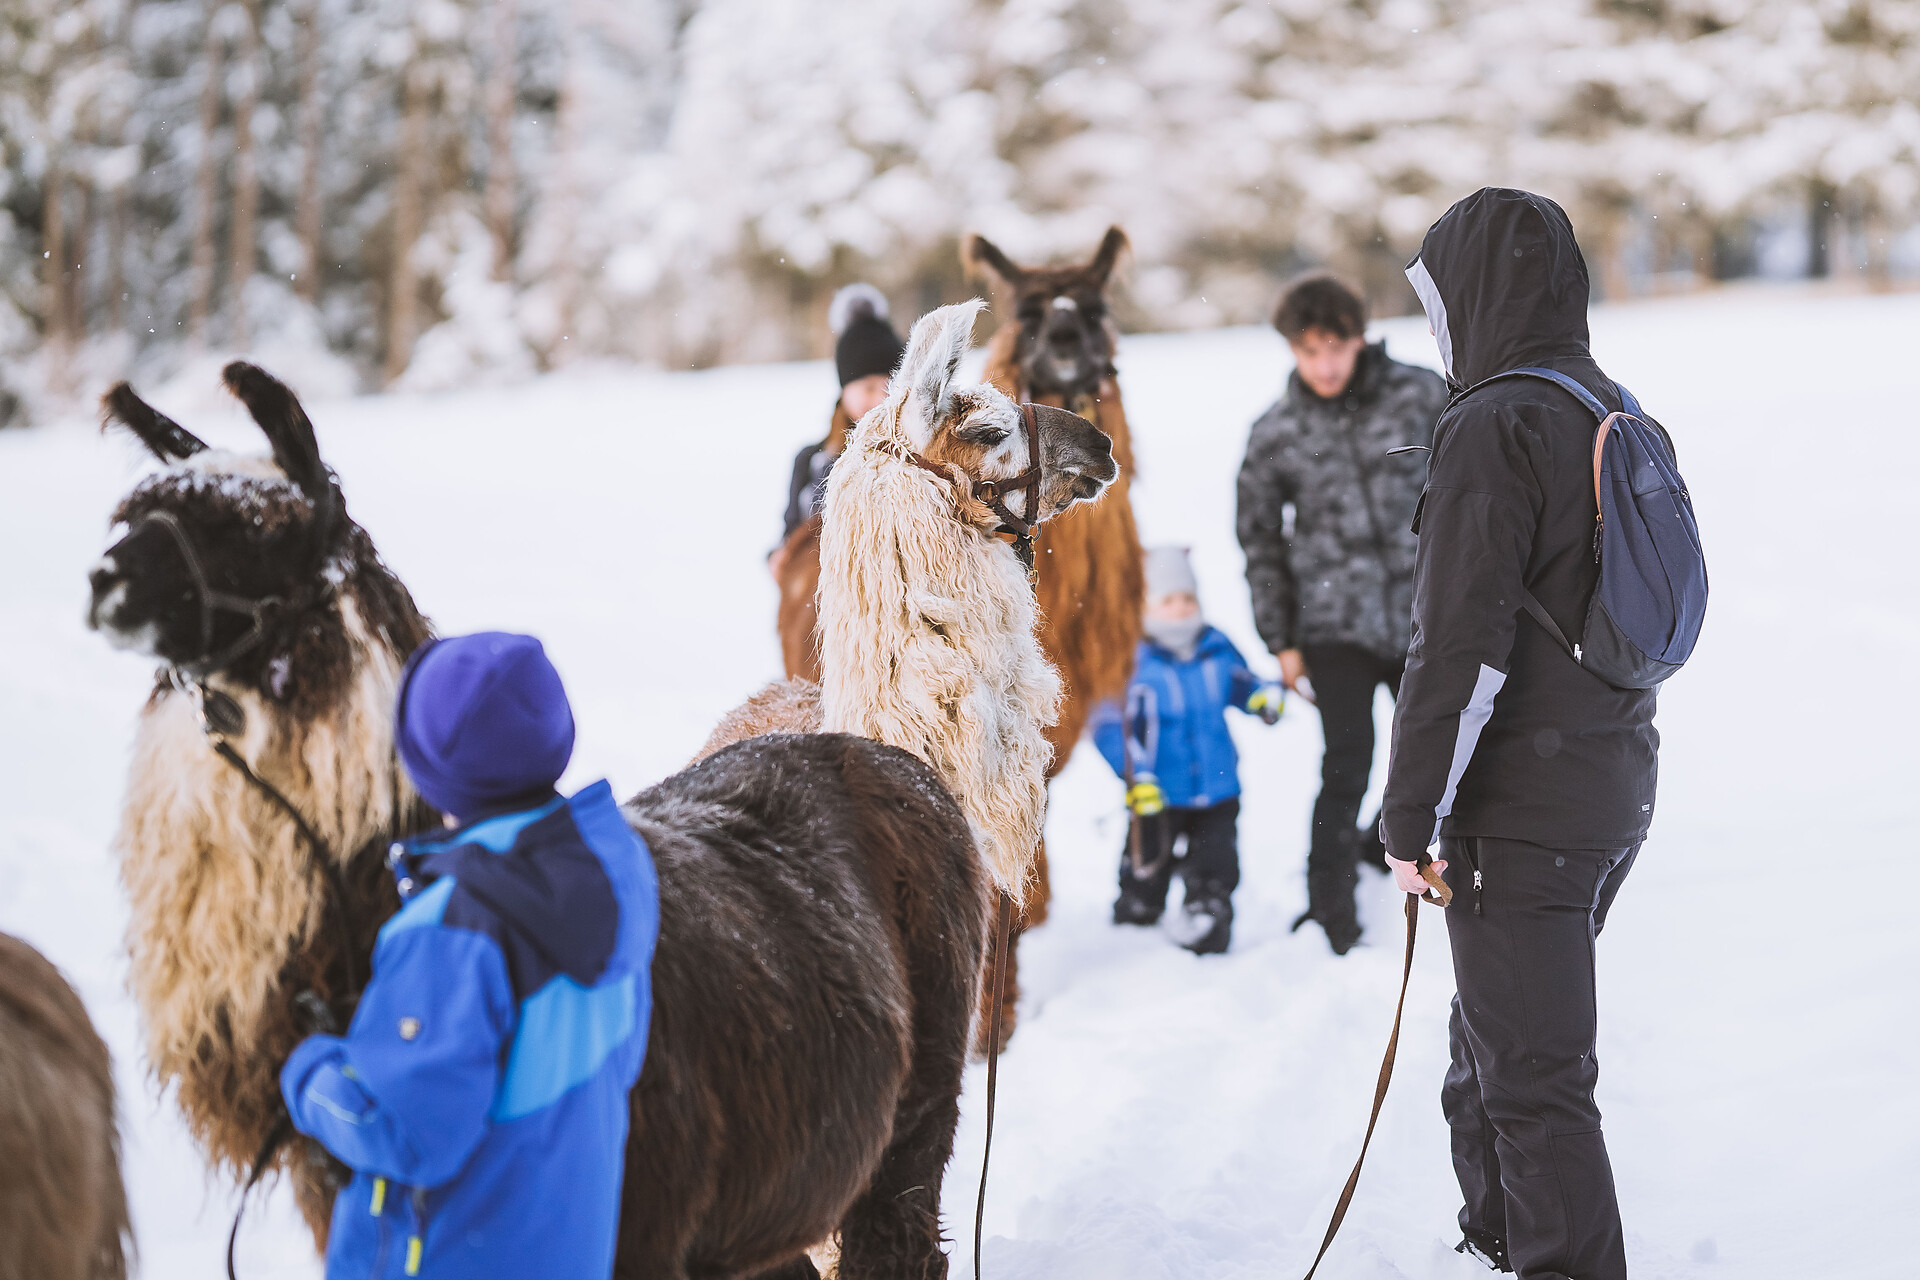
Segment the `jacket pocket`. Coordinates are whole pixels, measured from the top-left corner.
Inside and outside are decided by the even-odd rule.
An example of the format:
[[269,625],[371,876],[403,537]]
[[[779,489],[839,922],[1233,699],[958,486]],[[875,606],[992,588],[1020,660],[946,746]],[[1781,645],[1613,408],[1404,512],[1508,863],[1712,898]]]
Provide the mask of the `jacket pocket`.
[[1474,904],[1473,911],[1476,916],[1483,915],[1483,893],[1484,883],[1480,855],[1479,839],[1472,837],[1461,837],[1456,840],[1462,852],[1466,857],[1471,871],[1471,886],[1474,896]]

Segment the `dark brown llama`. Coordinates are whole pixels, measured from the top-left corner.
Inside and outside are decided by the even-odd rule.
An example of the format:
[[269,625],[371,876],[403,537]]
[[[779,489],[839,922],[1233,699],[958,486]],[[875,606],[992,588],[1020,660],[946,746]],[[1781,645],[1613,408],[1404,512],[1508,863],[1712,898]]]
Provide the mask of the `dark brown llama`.
[[0,1280],[125,1280],[131,1236],[115,1116],[115,1092],[109,1055],[76,992],[41,954],[19,938],[0,933]]
[[[662,906],[648,1055],[635,1089],[615,1275],[640,1280],[814,1276],[805,1248],[838,1232],[844,1278],[945,1276],[938,1215],[985,938],[988,887],[963,814],[929,767],[901,750],[847,735],[773,735],[740,743],[640,793],[624,809],[655,858]],[[225,376],[273,444],[271,460],[217,453],[119,387],[107,405],[169,468],[138,486],[115,515],[127,530],[94,571],[91,623],[111,640],[164,664],[142,719],[119,843],[131,905],[133,979],[156,1075],[175,1085],[195,1137],[217,1166],[238,1173],[275,1123],[278,1071],[316,1002],[341,1004],[370,961],[372,934],[396,903],[379,857],[389,837],[430,823],[395,760],[390,727],[397,674],[429,626],[346,509],[292,393],[256,368],[235,363]],[[334,1188],[324,1162],[293,1149],[278,1156],[320,1245]],[[304,814],[325,849],[309,851],[286,814],[214,751],[207,725]],[[315,864],[331,857],[344,880],[344,902]]]
[[[1101,497],[1043,526],[1036,544],[1042,649],[1064,678],[1065,694],[1058,721],[1048,732],[1054,751],[1049,778],[1065,767],[1096,704],[1123,696],[1140,636],[1144,586],[1141,548],[1130,502],[1134,455],[1113,361],[1117,344],[1106,295],[1115,265],[1128,242],[1119,227],[1111,227],[1090,261],[1063,267],[1022,267],[982,236],[971,236],[965,253],[969,267],[990,270],[1003,285],[1017,322],[1001,326],[991,341],[983,379],[1016,399],[1063,407],[1091,421],[1110,438],[1120,477]],[[1019,926],[1023,930],[1045,920],[1051,895],[1044,845],[1038,855],[1034,886]],[[1016,1025],[1018,932],[1009,950],[1002,1007],[1003,1044]],[[991,969],[981,991],[990,1003],[995,981]]]

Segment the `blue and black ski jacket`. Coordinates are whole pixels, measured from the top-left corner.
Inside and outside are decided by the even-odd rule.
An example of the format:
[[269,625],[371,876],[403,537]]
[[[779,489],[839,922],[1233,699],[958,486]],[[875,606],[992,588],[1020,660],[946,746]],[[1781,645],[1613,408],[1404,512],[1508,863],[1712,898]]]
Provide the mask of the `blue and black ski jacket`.
[[658,930],[657,885],[650,855],[601,780],[574,795],[412,840],[396,849],[395,868],[405,905],[382,929],[374,951],[373,976],[345,1036],[315,1035],[296,1047],[281,1076],[293,1124],[355,1170],[335,1202],[327,1261],[327,1280],[417,1276],[440,1280],[608,1277],[612,1271],[632,1088],[645,1052],[651,1007],[650,964]]
[[1184,660],[1146,639],[1140,643],[1124,709],[1110,702],[1097,707],[1091,719],[1095,745],[1118,775],[1125,776],[1130,753],[1134,777],[1157,780],[1171,807],[1207,808],[1239,795],[1238,756],[1224,717],[1228,706],[1245,711],[1261,684],[1230,639],[1211,626],[1199,638],[1192,657]]

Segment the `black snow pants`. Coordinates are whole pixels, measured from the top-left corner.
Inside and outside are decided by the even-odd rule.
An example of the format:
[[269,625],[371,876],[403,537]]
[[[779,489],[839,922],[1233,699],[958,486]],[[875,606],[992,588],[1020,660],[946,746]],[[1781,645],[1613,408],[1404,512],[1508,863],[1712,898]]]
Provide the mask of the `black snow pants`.
[[1405,658],[1386,659],[1354,644],[1303,645],[1302,652],[1322,723],[1325,746],[1322,763],[1322,786],[1313,808],[1307,869],[1311,901],[1326,894],[1351,900],[1356,854],[1381,857],[1377,818],[1364,834],[1358,827],[1360,806],[1366,794],[1375,745],[1374,702],[1376,687],[1384,684],[1397,699]]
[[1451,1064],[1441,1096],[1451,1133],[1454,1165],[1465,1201],[1459,1219],[1466,1237],[1488,1251],[1501,1241],[1522,1280],[1623,1280],[1627,1275],[1619,1210],[1594,1093],[1597,1080],[1594,941],[1639,850],[1557,850],[1499,838],[1449,838],[1440,845],[1454,902],[1446,913],[1457,985],[1450,1024]]
[[[1172,875],[1177,868],[1183,878],[1187,899],[1229,898],[1241,879],[1237,851],[1237,819],[1241,802],[1235,797],[1206,808],[1169,806],[1151,817],[1132,819],[1138,824],[1141,861],[1149,874],[1137,878],[1133,868],[1131,832],[1121,856],[1119,876],[1120,890],[1158,909],[1164,907]],[[1176,841],[1183,835],[1187,842],[1176,858]]]

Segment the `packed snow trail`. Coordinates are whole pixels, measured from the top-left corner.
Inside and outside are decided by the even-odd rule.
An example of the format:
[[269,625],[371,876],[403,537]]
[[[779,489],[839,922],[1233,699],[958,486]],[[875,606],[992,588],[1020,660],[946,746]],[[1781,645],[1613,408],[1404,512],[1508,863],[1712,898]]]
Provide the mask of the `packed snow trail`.
[[[1595,354],[1673,430],[1704,530],[1714,597],[1700,651],[1662,697],[1663,777],[1655,829],[1600,942],[1602,1101],[1636,1277],[1909,1277],[1905,1224],[1920,1179],[1912,984],[1920,943],[1906,916],[1902,861],[1920,813],[1913,728],[1920,700],[1920,570],[1910,527],[1920,450],[1910,395],[1920,296],[1853,298],[1757,288],[1596,311]],[[1313,711],[1296,700],[1275,729],[1235,717],[1246,791],[1234,951],[1199,960],[1155,932],[1106,924],[1123,826],[1116,781],[1087,747],[1055,785],[1048,829],[1055,890],[1052,919],[1022,945],[1023,1021],[1003,1061],[984,1265],[991,1280],[1232,1280],[1303,1272],[1357,1148],[1399,978],[1401,912],[1384,880],[1362,876],[1363,946],[1335,959],[1316,930],[1286,931],[1303,904],[1302,864],[1320,745]],[[387,396],[309,405],[349,506],[443,632],[503,626],[540,633],[568,682],[580,723],[570,787],[606,774],[624,794],[679,768],[723,711],[778,670],[773,587],[764,570],[793,449],[823,431],[834,383],[824,364],[667,374],[591,368],[502,389],[432,397]],[[39,945],[75,980],[116,1056],[143,1276],[198,1280],[215,1273],[234,1197],[228,1178],[209,1175],[144,1073],[119,941],[125,910],[109,853],[134,721],[152,670],[81,628],[86,570],[106,544],[106,514],[144,466],[137,449],[76,422],[0,437],[0,779],[0,926]],[[1257,654],[1232,528],[1233,484],[1248,424],[1281,386],[1286,348],[1268,330],[1130,338],[1118,358],[1141,463],[1133,494],[1145,539],[1192,545],[1210,619]],[[1321,1274],[1355,1280],[1486,1275],[1450,1252],[1457,1199],[1438,1102],[1451,980],[1440,913],[1427,911],[1394,1084],[1351,1216]],[[277,1192],[242,1233],[245,1280],[319,1275],[305,1231]],[[957,1277],[967,1272],[985,1069],[974,1068],[945,1194]],[[258,450],[256,429],[218,400],[210,378],[153,396],[213,443]],[[1422,323],[1380,324],[1397,357],[1434,362]]]

